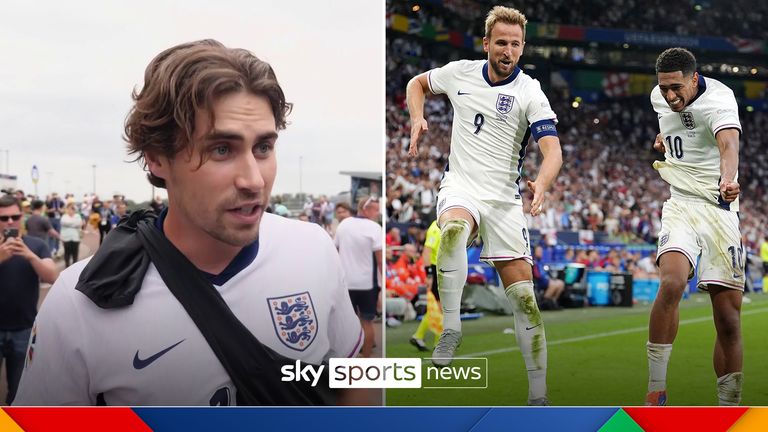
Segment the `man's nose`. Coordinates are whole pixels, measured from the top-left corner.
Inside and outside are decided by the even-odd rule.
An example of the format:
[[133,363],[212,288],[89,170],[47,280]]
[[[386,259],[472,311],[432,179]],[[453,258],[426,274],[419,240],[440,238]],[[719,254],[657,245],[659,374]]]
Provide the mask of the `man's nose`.
[[235,186],[239,189],[246,190],[254,192],[258,192],[262,190],[265,184],[259,164],[258,160],[251,154],[245,154],[241,159],[237,165],[237,171],[235,179]]

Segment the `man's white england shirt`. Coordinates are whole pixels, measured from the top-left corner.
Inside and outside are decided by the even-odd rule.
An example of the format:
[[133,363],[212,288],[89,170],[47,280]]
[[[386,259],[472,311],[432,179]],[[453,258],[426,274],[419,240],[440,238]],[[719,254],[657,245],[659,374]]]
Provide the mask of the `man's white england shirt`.
[[[14,405],[95,405],[99,401],[111,405],[234,405],[236,388],[225,370],[192,320],[164,283],[155,267],[150,264],[141,288],[131,306],[114,309],[101,309],[74,287],[87,261],[81,261],[61,273],[44,302],[37,318],[24,372]],[[237,318],[264,344],[284,356],[318,364],[333,357],[348,357],[356,355],[362,343],[362,332],[359,320],[352,308],[337,253],[328,235],[317,225],[287,219],[276,215],[264,214],[261,223],[256,257],[239,272],[216,287]]]

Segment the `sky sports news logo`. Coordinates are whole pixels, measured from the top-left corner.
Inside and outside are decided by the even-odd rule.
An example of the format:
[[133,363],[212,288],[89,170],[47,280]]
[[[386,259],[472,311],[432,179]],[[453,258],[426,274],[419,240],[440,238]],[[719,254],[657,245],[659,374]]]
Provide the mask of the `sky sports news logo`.
[[432,364],[430,359],[410,358],[331,358],[328,365],[313,365],[296,360],[294,364],[285,365],[281,368],[282,376],[281,380],[285,382],[294,381],[308,381],[313,387],[318,385],[327,366],[329,388],[423,388],[427,389],[470,388],[488,388],[488,365],[487,358],[454,358],[450,366],[437,367]]

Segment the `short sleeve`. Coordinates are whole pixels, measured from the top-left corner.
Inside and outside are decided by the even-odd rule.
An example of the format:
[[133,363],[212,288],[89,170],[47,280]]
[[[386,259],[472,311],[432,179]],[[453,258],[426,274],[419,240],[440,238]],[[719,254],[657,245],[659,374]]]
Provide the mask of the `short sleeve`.
[[50,250],[48,246],[44,241],[40,240],[35,237],[24,236],[24,242],[31,251],[41,259],[51,258],[51,254]]
[[430,70],[427,75],[430,91],[435,94],[441,94],[450,93],[450,88],[458,63],[456,62],[452,62],[441,67]]
[[533,80],[528,86],[528,104],[525,112],[528,123],[531,124],[544,120],[551,120],[557,123],[557,117],[552,109],[546,96],[542,90],[538,80]]
[[383,249],[383,243],[382,239],[383,235],[382,228],[380,225],[375,222],[371,221],[371,223],[369,226],[369,235],[372,240],[372,252],[379,251]]
[[714,104],[707,109],[706,117],[709,127],[713,131],[713,135],[717,135],[718,132],[724,129],[735,128],[741,133],[741,127],[738,115],[738,108],[736,100],[733,93],[730,89],[723,89],[717,99],[717,104]]
[[43,303],[34,325],[27,352],[22,378],[13,404],[18,406],[41,405],[94,405],[96,401],[91,398],[89,391],[89,376],[83,351],[83,343],[88,338],[82,327],[80,317],[72,296],[74,288],[70,285],[75,281],[69,281],[64,277],[59,277]]

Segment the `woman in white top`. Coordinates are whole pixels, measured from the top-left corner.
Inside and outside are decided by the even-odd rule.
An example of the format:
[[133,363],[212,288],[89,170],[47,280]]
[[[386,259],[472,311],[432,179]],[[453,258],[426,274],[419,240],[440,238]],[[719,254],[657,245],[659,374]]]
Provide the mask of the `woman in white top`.
[[75,212],[75,206],[73,202],[66,205],[66,212],[61,218],[61,239],[64,244],[64,252],[65,266],[68,267],[73,263],[78,261],[78,255],[81,232],[83,228],[83,220],[79,214]]

